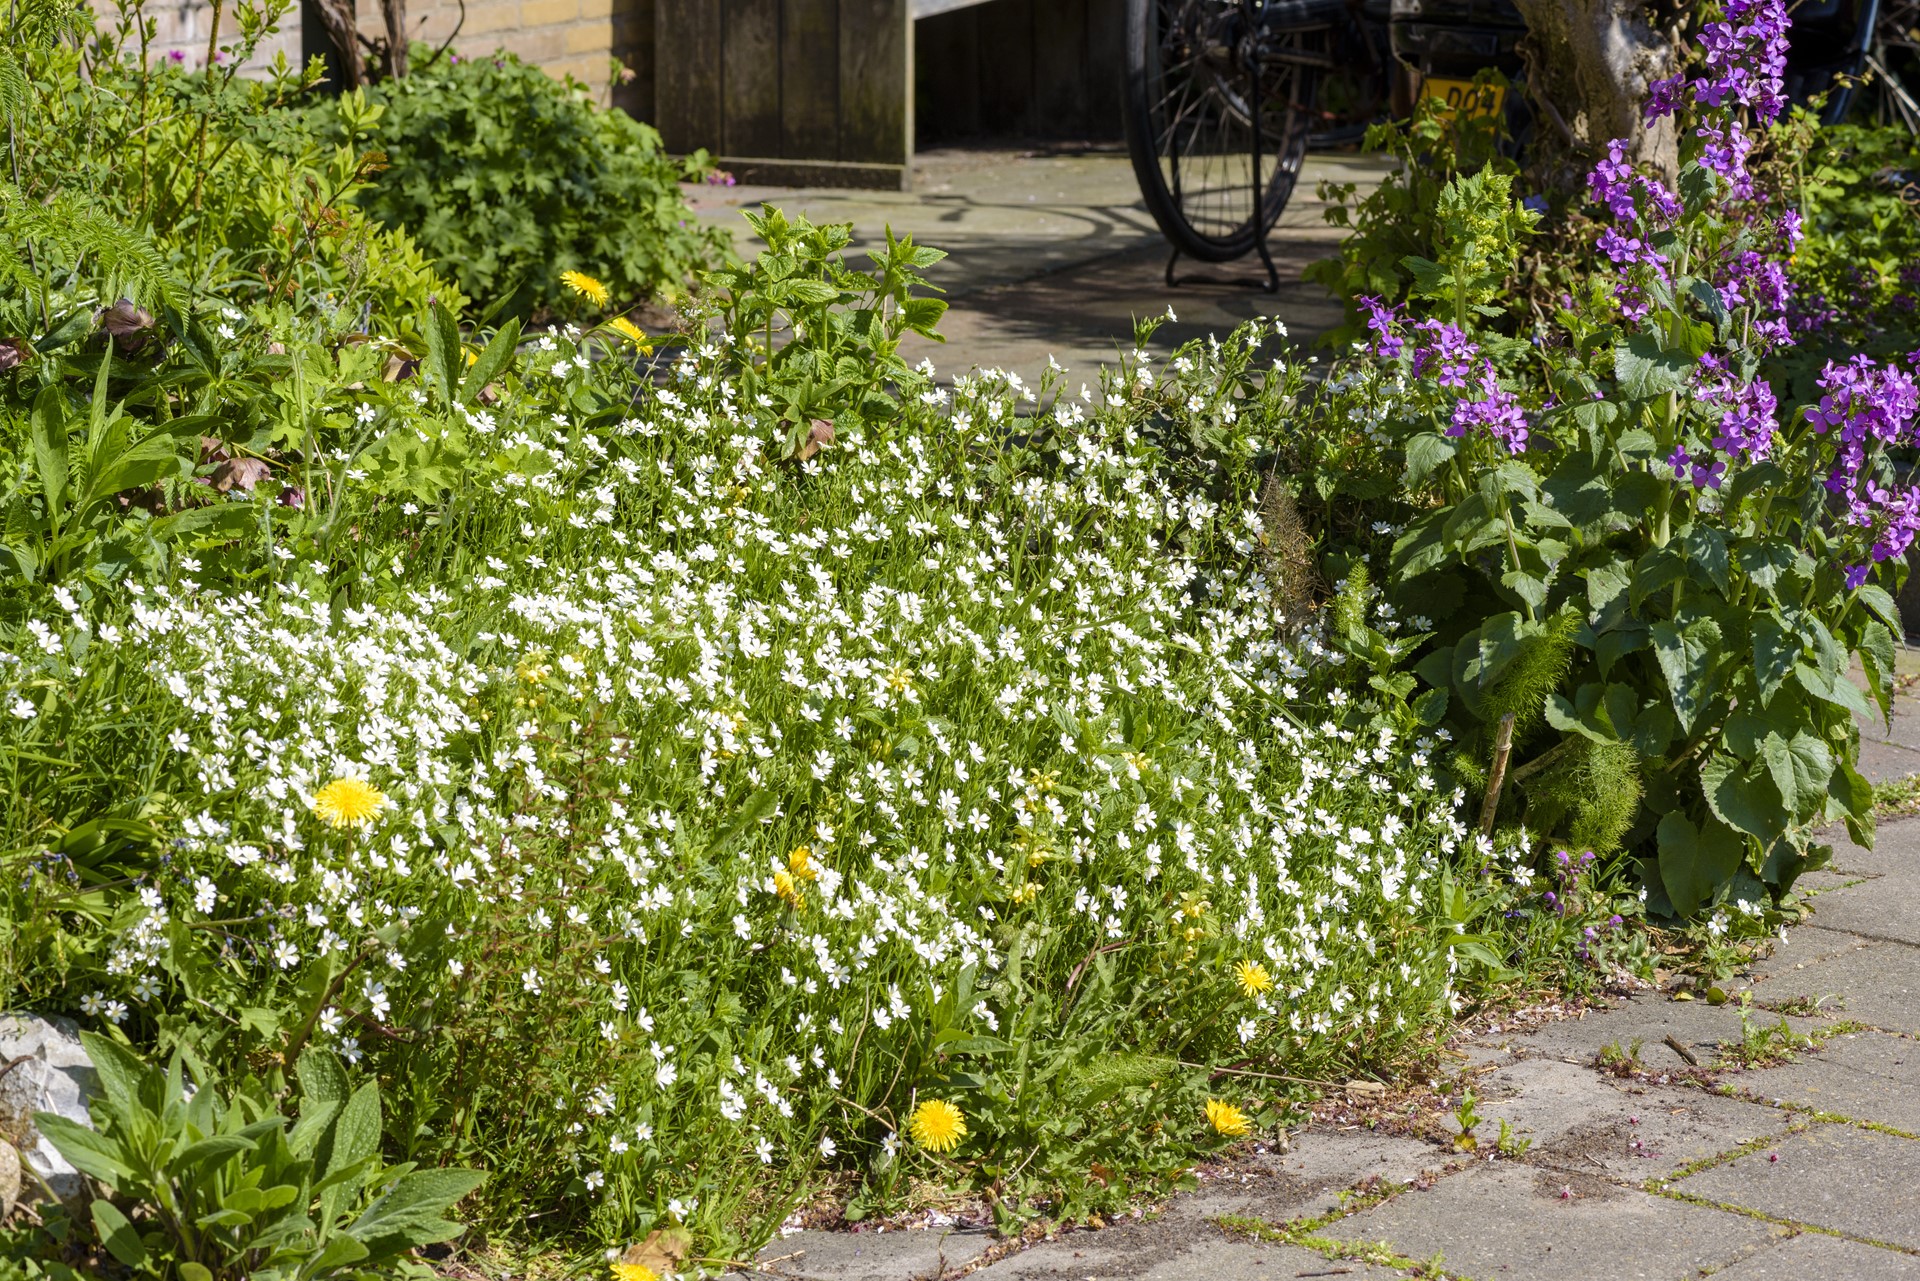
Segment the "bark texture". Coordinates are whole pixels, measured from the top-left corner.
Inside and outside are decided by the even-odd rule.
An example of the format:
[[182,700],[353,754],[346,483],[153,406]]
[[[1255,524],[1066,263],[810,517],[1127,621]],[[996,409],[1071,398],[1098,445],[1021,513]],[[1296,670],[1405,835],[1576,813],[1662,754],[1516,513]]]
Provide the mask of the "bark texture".
[[1538,126],[1549,138],[1557,134],[1571,152],[1598,155],[1612,138],[1629,139],[1632,158],[1671,178],[1678,168],[1677,139],[1671,117],[1657,121],[1650,129],[1644,124],[1641,106],[1651,82],[1673,75],[1679,63],[1675,36],[1659,29],[1653,6],[1643,0],[1514,0],[1530,27],[1526,45],[1531,95],[1545,117]]

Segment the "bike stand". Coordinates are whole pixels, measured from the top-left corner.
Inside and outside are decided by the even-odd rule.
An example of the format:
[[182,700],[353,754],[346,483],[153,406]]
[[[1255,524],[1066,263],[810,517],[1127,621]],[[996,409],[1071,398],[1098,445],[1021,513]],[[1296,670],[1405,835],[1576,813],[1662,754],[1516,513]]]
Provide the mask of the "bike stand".
[[1182,255],[1177,247],[1172,250],[1165,269],[1165,281],[1169,288],[1185,285],[1204,285],[1237,288],[1258,288],[1269,294],[1277,294],[1279,281],[1276,267],[1267,248],[1263,237],[1257,244],[1257,252],[1265,271],[1265,279],[1231,278],[1201,274],[1176,275],[1175,266]]

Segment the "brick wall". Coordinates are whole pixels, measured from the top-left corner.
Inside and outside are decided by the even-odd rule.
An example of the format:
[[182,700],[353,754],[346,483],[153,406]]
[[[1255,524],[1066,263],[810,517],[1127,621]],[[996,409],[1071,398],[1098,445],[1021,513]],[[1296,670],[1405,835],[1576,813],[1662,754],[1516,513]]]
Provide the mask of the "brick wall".
[[[453,35],[453,50],[472,58],[504,48],[558,76],[569,74],[598,90],[608,85],[610,59],[618,59],[635,73],[631,79],[615,88],[613,101],[645,120],[653,105],[653,0],[466,0],[464,18],[458,0],[412,0],[408,7],[409,26],[415,38],[436,47]],[[148,0],[145,13],[159,24],[154,55],[180,54],[191,67],[201,65],[206,55],[213,8],[203,0]],[[301,11],[297,7],[282,20],[280,33],[263,44],[253,66],[266,66],[280,50],[295,64],[327,49],[310,22],[304,41]],[[361,30],[370,37],[385,34],[379,0],[356,0]],[[226,8],[219,31],[223,45],[238,31],[230,8]]]

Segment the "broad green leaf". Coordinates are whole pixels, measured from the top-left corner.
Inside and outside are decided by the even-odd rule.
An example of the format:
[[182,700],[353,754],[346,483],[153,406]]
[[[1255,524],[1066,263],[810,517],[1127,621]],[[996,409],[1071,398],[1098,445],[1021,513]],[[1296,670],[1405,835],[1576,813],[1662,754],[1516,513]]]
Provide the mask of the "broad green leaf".
[[1735,546],[1733,558],[1738,567],[1759,587],[1770,592],[1782,576],[1794,567],[1797,557],[1794,550],[1777,541],[1743,542]]
[[1789,739],[1776,732],[1768,733],[1760,743],[1761,755],[1788,811],[1797,818],[1804,818],[1824,804],[1833,770],[1833,758],[1827,746],[1804,730],[1796,730]]
[[142,1082],[152,1070],[125,1047],[95,1032],[82,1030],[80,1037],[84,1049],[99,1076],[108,1101],[123,1118],[130,1118],[140,1110],[139,1096]]
[[253,1140],[236,1135],[217,1135],[193,1143],[175,1155],[174,1162],[179,1168],[197,1172],[197,1167],[204,1165],[211,1166],[238,1152],[255,1150],[257,1145]]
[[1904,634],[1904,625],[1898,607],[1892,596],[1877,584],[1866,583],[1858,591],[1859,599],[1897,635]]
[[1430,476],[1454,458],[1459,448],[1456,441],[1438,433],[1424,432],[1412,436],[1405,445],[1405,483],[1409,490],[1416,489]]
[[371,1081],[364,1084],[352,1094],[335,1122],[328,1164],[320,1173],[330,1173],[332,1169],[360,1161],[377,1150],[381,1132],[381,1118],[378,1085]]
[[1622,392],[1632,400],[1645,400],[1678,389],[1685,384],[1696,362],[1681,353],[1665,350],[1653,334],[1636,334],[1615,349],[1615,375]]
[[1657,662],[1667,682],[1672,707],[1682,729],[1691,732],[1704,709],[1713,701],[1717,685],[1715,670],[1720,653],[1721,632],[1715,621],[1704,617],[1695,619],[1683,626],[1674,621],[1662,620],[1649,629]]
[[1699,828],[1679,812],[1670,812],[1662,819],[1657,828],[1658,864],[1661,880],[1678,916],[1691,917],[1704,905],[1710,903],[1719,889],[1730,881],[1743,862],[1745,843],[1739,835],[1710,818]]
[[110,1202],[104,1199],[94,1199],[91,1208],[91,1217],[100,1241],[116,1260],[130,1268],[140,1268],[146,1263],[147,1251],[138,1233],[124,1214]]
[[501,373],[511,361],[516,351],[521,332],[519,319],[509,319],[499,330],[462,376],[461,399],[467,403],[472,403],[491,381]]
[[1751,626],[1754,673],[1762,705],[1768,704],[1791,674],[1803,651],[1802,641],[1786,629],[1779,619],[1770,614],[1757,614],[1752,619]]
[[1736,758],[1723,753],[1713,753],[1700,768],[1700,776],[1709,807],[1722,823],[1763,841],[1770,840],[1787,827],[1789,818],[1765,765],[1747,766]]
[[1727,594],[1729,586],[1729,557],[1725,536],[1716,528],[1697,521],[1687,531],[1682,541],[1695,578],[1710,584],[1723,596]]
[[63,387],[56,383],[43,389],[36,398],[30,416],[31,447],[35,466],[47,504],[56,513],[63,508],[69,478],[68,435]]
[[1846,709],[1863,717],[1872,717],[1873,711],[1865,696],[1846,674],[1832,675],[1804,662],[1800,662],[1794,667],[1793,677],[1808,693],[1821,700]]
[[110,1185],[118,1185],[131,1177],[132,1173],[120,1145],[89,1128],[57,1114],[42,1112],[34,1114],[34,1124],[41,1134],[72,1165],[81,1172]]

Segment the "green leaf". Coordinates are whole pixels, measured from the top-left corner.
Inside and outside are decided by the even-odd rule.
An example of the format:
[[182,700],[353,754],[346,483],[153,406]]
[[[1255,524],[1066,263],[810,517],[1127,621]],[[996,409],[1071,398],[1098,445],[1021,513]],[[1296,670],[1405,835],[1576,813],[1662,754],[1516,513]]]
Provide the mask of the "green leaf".
[[86,1127],[56,1113],[40,1112],[34,1115],[34,1122],[41,1135],[76,1169],[110,1186],[117,1186],[133,1176],[120,1144]]
[[377,1150],[381,1132],[381,1116],[378,1084],[370,1080],[354,1092],[341,1111],[333,1130],[330,1158],[325,1168],[317,1168],[316,1172],[323,1176],[342,1166],[349,1165],[371,1155]]
[[1707,801],[1714,815],[1730,827],[1762,841],[1771,840],[1787,827],[1789,817],[1764,766],[1748,767],[1733,756],[1715,752],[1701,765],[1700,776]]
[[1439,433],[1425,432],[1414,435],[1405,444],[1405,484],[1410,489],[1415,489],[1437,470],[1444,466],[1455,457],[1459,446],[1455,441]]
[[1865,696],[1845,673],[1835,674],[1824,672],[1809,664],[1802,662],[1795,666],[1793,674],[1795,680],[1809,693],[1821,700],[1846,709],[1864,717],[1872,717],[1873,711]]
[[1713,700],[1717,685],[1715,670],[1719,654],[1721,634],[1718,624],[1709,618],[1699,617],[1683,626],[1677,622],[1664,620],[1653,625],[1650,632],[1656,659],[1667,682],[1672,707],[1682,729],[1690,733],[1702,712]]
[[1685,384],[1696,362],[1679,353],[1665,350],[1654,335],[1642,333],[1615,348],[1615,376],[1623,393],[1633,400],[1646,400],[1679,388]]
[[186,1262],[178,1265],[178,1270],[182,1281],[213,1281],[213,1273],[206,1265],[195,1262]]
[[110,1202],[104,1199],[94,1199],[91,1208],[91,1217],[100,1241],[114,1258],[129,1268],[140,1268],[145,1264],[147,1256],[146,1248],[139,1235],[125,1215]]
[[435,386],[450,403],[459,388],[463,352],[457,323],[445,305],[435,302],[422,328],[428,355],[422,366],[430,385]]
[[1789,739],[1776,732],[1769,732],[1760,742],[1761,755],[1790,814],[1804,818],[1824,804],[1833,770],[1833,759],[1827,745],[1800,728]]
[[139,1096],[142,1082],[153,1070],[139,1060],[129,1049],[91,1030],[79,1033],[82,1045],[100,1078],[109,1103],[122,1119],[130,1119],[141,1111]]
[[34,463],[48,507],[57,513],[62,509],[69,478],[69,468],[64,390],[57,382],[43,389],[35,399],[30,416],[31,445]]
[[1771,591],[1782,576],[1794,567],[1796,560],[1795,550],[1781,543],[1768,542],[1744,542],[1736,546],[1733,554],[1736,565],[1756,584],[1764,590]]
[[1742,864],[1746,845],[1739,835],[1710,818],[1699,828],[1678,812],[1669,812],[1660,822],[1656,832],[1660,878],[1678,916],[1690,917],[1730,881]]
[[[1857,770],[1852,763],[1843,758],[1838,760],[1829,783],[1829,794],[1847,815],[1857,822],[1871,822],[1874,805],[1873,787]],[[1873,845],[1869,828],[1868,839],[1859,843],[1870,849]]]
[[461,399],[467,403],[472,403],[491,381],[505,369],[515,355],[521,332],[519,319],[509,319],[499,330],[462,376]]
[[173,1161],[177,1167],[197,1173],[201,1165],[211,1166],[238,1152],[256,1150],[257,1146],[253,1141],[236,1135],[216,1135],[192,1144],[175,1155]]
[[1803,643],[1799,637],[1789,632],[1780,620],[1771,614],[1756,614],[1751,623],[1754,673],[1762,705],[1768,704],[1792,672],[1803,651]]
[[1695,576],[1710,584],[1723,596],[1727,594],[1729,586],[1729,555],[1725,537],[1718,528],[1697,522],[1687,530],[1682,542]]
[[1876,584],[1866,583],[1858,591],[1859,599],[1888,626],[1895,635],[1904,635],[1904,624],[1897,606],[1892,596]]

